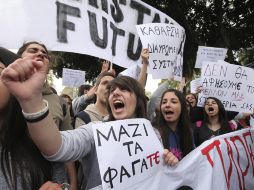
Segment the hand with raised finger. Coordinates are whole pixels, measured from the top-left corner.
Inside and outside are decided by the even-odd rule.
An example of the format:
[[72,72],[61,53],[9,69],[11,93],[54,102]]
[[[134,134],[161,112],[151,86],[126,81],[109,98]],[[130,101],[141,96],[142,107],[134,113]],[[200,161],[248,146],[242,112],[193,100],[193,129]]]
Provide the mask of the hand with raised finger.
[[41,95],[42,89],[46,78],[48,67],[48,62],[44,63],[40,61],[36,61],[30,58],[20,58],[22,59],[18,59],[2,71],[1,75],[1,79],[4,84],[8,89],[18,100],[22,101],[26,101],[31,99],[36,96]]
[[147,48],[143,48],[145,49],[142,49],[141,55],[142,61],[143,63],[148,64],[149,64],[149,60],[148,62],[149,56],[149,49]]
[[171,152],[167,149],[164,149],[163,155],[164,161],[165,164],[171,166],[175,166],[179,161],[177,157]]

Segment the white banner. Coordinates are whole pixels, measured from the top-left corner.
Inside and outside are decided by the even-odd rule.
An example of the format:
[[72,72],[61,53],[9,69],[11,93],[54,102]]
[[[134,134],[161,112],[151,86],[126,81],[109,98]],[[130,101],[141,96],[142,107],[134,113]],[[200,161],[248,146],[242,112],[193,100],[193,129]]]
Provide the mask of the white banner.
[[74,87],[78,87],[85,83],[85,71],[69,69],[63,68],[63,72],[62,85],[65,86]]
[[[144,48],[149,48],[149,58],[148,73],[151,73],[154,79],[166,79],[174,75],[174,70],[180,69],[177,66],[177,64],[181,63],[183,58],[183,50],[185,39],[185,31],[180,25],[176,25],[160,23],[153,23],[149,24],[137,25],[137,30]],[[179,75],[182,76],[182,67],[179,72]],[[181,60],[176,61],[180,58]],[[179,56],[181,57],[176,57]]]
[[199,46],[198,49],[196,61],[195,66],[195,68],[202,68],[202,63],[205,61],[210,61],[215,62],[219,60],[224,60],[226,56],[227,50],[226,48],[208,47],[203,46]]
[[254,87],[253,83],[254,79],[254,70],[250,68],[236,65],[233,65],[223,61],[219,61],[215,62],[204,62],[201,72],[201,82],[203,90],[199,93],[198,102],[198,106],[203,106],[205,101],[207,97],[215,97],[219,99],[223,104],[226,110],[240,112],[253,113],[254,103],[253,95],[254,93]]
[[0,46],[12,49],[16,49],[20,47],[24,41],[36,40],[45,44],[50,50],[72,52],[91,55],[105,59],[124,67],[127,68],[135,64],[139,59],[142,47],[137,34],[135,25],[139,24],[157,22],[178,24],[173,19],[158,10],[139,0],[122,0],[118,1],[106,0],[99,1],[95,0],[90,0],[86,1],[82,0],[10,0],[6,1],[2,0],[0,4],[0,21],[1,25]]
[[168,189],[173,190],[183,186],[188,186],[196,190],[209,190],[220,189],[237,190],[254,189],[254,143],[253,139],[254,133],[254,129],[245,129],[216,137],[205,142],[181,160],[177,166],[173,167],[162,165],[163,159],[161,156],[162,152],[162,148],[151,126],[149,121],[142,119],[132,119],[93,125],[96,146],[102,181],[103,189],[145,190],[150,189],[163,190]]

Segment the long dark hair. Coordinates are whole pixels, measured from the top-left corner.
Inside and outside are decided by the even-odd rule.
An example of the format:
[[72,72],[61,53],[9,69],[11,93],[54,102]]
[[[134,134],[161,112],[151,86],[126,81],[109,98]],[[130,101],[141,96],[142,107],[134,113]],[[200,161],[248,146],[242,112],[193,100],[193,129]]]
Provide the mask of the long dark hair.
[[[220,100],[214,97],[208,97],[205,102],[206,105],[207,100],[211,99],[215,101],[217,104],[218,105],[218,109],[219,123],[221,127],[220,130],[222,134],[226,133],[230,131],[231,131],[231,129],[229,125],[227,116],[226,111],[224,107],[224,106]],[[205,105],[203,109],[204,115],[203,113],[204,117],[203,120],[204,125],[206,125],[210,123],[209,118],[205,110]]]
[[3,174],[8,184],[10,189],[18,189],[19,182],[23,189],[39,189],[44,182],[52,179],[52,175],[51,164],[42,156],[40,152],[31,139],[28,132],[27,125],[22,113],[21,108],[17,100],[12,96],[11,96],[7,106],[1,111],[1,115],[3,119],[2,125],[0,128],[1,152],[0,163]]
[[[128,76],[118,76],[118,77],[109,82],[109,83],[107,87],[109,93],[108,96],[110,93],[110,89],[117,87],[118,87],[121,89],[128,90],[126,91],[132,92],[136,95],[137,101],[135,112],[136,116],[136,118],[147,118],[147,101],[146,96],[144,90],[138,82],[134,79]],[[110,108],[109,103],[107,103],[107,107],[109,115],[109,121],[111,121],[115,120],[115,119]]]
[[[198,102],[197,96],[194,93],[190,93],[190,92],[185,95],[186,98],[188,95],[192,95],[196,101],[195,106],[194,107],[196,107]],[[186,99],[186,101],[188,100]],[[191,105],[191,104],[190,104]],[[192,106],[191,107],[192,107]]]
[[[193,141],[191,127],[191,123],[189,117],[185,96],[179,91],[174,89],[167,89],[162,95],[162,97],[160,103],[160,107],[161,107],[163,99],[166,93],[171,92],[173,92],[178,98],[180,102],[181,106],[181,113],[178,121],[177,128],[180,139],[180,147],[183,153],[183,156],[187,155],[187,154],[193,150]],[[171,130],[168,126],[167,122],[166,122],[162,113],[161,108],[160,110],[156,127],[158,128],[161,134],[162,139],[164,147],[168,149],[168,138],[169,130]]]

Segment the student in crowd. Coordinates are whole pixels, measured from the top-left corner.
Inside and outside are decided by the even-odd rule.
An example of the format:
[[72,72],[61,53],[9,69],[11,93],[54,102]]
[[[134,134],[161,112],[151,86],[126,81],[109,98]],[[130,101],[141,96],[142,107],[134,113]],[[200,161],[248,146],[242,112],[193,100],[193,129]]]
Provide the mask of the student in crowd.
[[162,95],[160,105],[160,110],[156,126],[159,130],[163,141],[164,148],[168,149],[167,153],[175,156],[171,158],[173,159],[175,164],[177,163],[185,156],[194,149],[193,135],[190,121],[188,116],[188,112],[185,98],[183,94],[179,91],[174,89],[167,89]]
[[[191,107],[190,108],[190,118],[192,123],[194,123],[196,122],[204,119],[204,115],[203,108],[198,106],[197,107],[198,101],[198,99],[196,98],[196,101],[194,100],[193,99],[191,104],[190,102]],[[232,111],[226,111],[226,114],[229,121],[234,119],[239,113],[240,112]],[[198,97],[198,95],[202,90],[202,86],[198,86],[196,92],[196,94],[193,94],[195,97]],[[190,98],[189,92],[187,95],[188,95],[189,95],[187,100],[187,96],[186,97],[186,101],[191,101]]]
[[[170,88],[172,84],[172,78],[170,78],[161,83],[151,96],[149,102],[148,100],[147,109],[148,118],[152,123],[155,122],[156,122],[160,108],[160,102],[163,92]],[[148,62],[149,56],[149,52],[148,48],[144,48],[141,53],[142,63],[141,71],[138,80],[139,82],[143,88],[144,89],[145,89],[147,76],[147,68],[149,64],[149,60]]]
[[79,87],[78,96],[84,95],[88,93],[88,91],[93,87],[89,84],[85,84],[83,85],[82,85]]
[[187,103],[189,106],[189,114],[191,122],[194,123],[199,120],[202,120],[203,116],[203,111],[202,107],[198,107],[197,104],[198,102],[197,95],[193,93],[187,93],[185,96]]
[[95,88],[88,84],[84,84],[86,85],[81,85],[78,90],[78,97],[74,98],[72,102],[72,109],[74,117],[78,112],[79,112],[83,110],[90,104],[95,102],[94,98],[95,94]]
[[72,108],[72,101],[71,97],[67,94],[63,94],[63,92],[60,96],[60,100],[62,107],[63,111],[63,115],[64,115],[68,114],[66,113],[69,112],[71,119],[71,126],[74,126],[74,116]]
[[[82,85],[81,88],[79,90],[79,97],[75,98],[72,103],[74,116],[75,116],[80,112],[81,112],[86,109],[88,105],[93,104],[96,102],[96,93],[95,93],[97,86],[96,88],[96,84],[94,87],[90,86],[89,90],[85,91],[86,90],[82,91]],[[101,64],[101,70],[100,74],[105,72],[109,72],[113,74],[111,75],[115,77],[115,73],[114,69],[110,69],[110,62],[106,60],[102,59],[99,59],[99,63]],[[97,84],[99,83],[94,82]],[[81,90],[81,94],[80,92]]]
[[[113,80],[115,76],[113,73],[107,71],[103,71],[97,78],[95,86],[96,101],[95,104],[92,104],[88,105],[86,109],[76,114],[75,119],[75,128],[77,128],[92,121],[104,121],[108,120],[108,116],[107,103],[108,93],[107,86],[109,82]],[[78,185],[80,190],[81,190],[85,189],[88,177],[86,173],[84,175],[82,167],[84,167],[84,163],[83,166],[79,164],[78,171]]]
[[115,75],[113,73],[105,71],[100,74],[97,78],[95,86],[96,101],[95,104],[92,104],[88,105],[86,109],[80,112],[76,115],[75,122],[75,128],[79,127],[90,122],[91,121],[98,121],[107,120],[108,116],[107,103],[107,97],[108,93],[107,88],[107,84],[114,79]]
[[[48,101],[49,105],[49,111],[53,117],[53,119],[60,130],[68,130],[72,129],[71,121],[70,112],[67,111],[65,115],[62,107],[59,96],[53,92],[48,84],[46,79],[44,80],[42,91],[42,95],[44,99]],[[35,41],[31,41],[23,44],[19,49],[17,53],[21,58],[25,58],[34,60],[48,66],[46,69],[48,74],[49,66],[49,58],[48,51],[45,45],[41,43]],[[69,163],[55,162],[53,165],[53,180],[59,183],[64,183],[69,182],[71,185],[71,189],[74,190],[76,189],[77,183],[76,171],[74,163],[70,162]],[[23,77],[22,80],[26,80]]]
[[[82,160],[82,164],[87,163],[84,173],[89,173],[88,181],[86,189],[90,189],[100,187],[101,181],[92,128],[93,122],[74,130],[60,132],[53,120],[51,114],[47,114],[48,107],[41,94],[43,83],[47,70],[47,65],[40,61],[25,59],[23,59],[19,62],[15,62],[3,71],[1,78],[4,83],[8,88],[17,98],[26,116],[25,118],[28,119],[27,115],[33,116],[33,119],[27,122],[30,134],[36,144],[39,148],[50,161]],[[124,76],[116,78],[109,83],[108,88],[109,92],[108,103],[109,121],[133,118],[146,118],[146,97],[144,91],[138,82],[134,79]],[[173,164],[173,159],[166,157],[167,164]]]
[[196,122],[194,129],[194,135],[195,145],[198,146],[203,143],[203,142],[216,136],[231,132],[236,129],[236,127],[233,123],[229,122],[226,112],[223,105],[220,100],[214,97],[208,97],[205,102],[205,105],[203,109],[203,120],[199,121]]
[[195,94],[191,93],[187,93],[186,96],[186,100],[192,107],[196,107],[197,105],[197,98]]
[[[52,170],[50,162],[43,158],[40,152],[36,146],[33,142],[28,132],[26,121],[23,116],[21,108],[18,102],[14,96],[10,94],[9,90],[5,86],[0,77],[0,153],[0,189],[25,190],[33,190],[38,189],[45,181],[52,180]],[[14,61],[17,57],[17,55],[3,48],[0,48],[0,76],[1,76],[3,69],[8,66],[8,64]]]

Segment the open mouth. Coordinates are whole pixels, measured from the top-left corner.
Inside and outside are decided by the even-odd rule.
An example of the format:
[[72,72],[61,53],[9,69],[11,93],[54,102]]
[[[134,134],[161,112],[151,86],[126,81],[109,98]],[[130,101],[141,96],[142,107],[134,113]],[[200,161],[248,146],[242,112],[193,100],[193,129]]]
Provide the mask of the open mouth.
[[113,102],[113,105],[116,110],[120,109],[124,107],[124,103],[122,101],[118,100],[117,100]]
[[165,111],[166,116],[167,115],[171,115],[175,113],[172,111]]
[[214,108],[210,107],[208,109],[209,113],[210,112],[214,111]]

